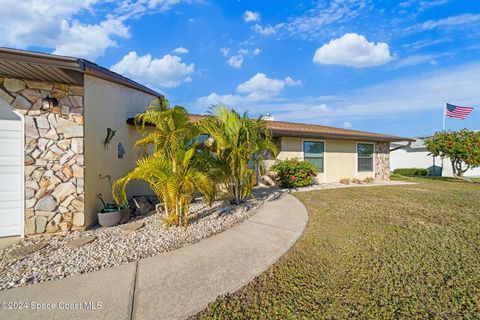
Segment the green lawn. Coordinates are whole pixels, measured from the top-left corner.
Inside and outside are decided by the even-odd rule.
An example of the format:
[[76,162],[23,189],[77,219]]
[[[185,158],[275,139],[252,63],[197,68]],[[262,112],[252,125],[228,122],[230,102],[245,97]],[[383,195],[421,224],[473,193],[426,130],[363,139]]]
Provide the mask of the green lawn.
[[310,220],[304,235],[288,253],[268,271],[234,294],[220,298],[194,318],[203,319],[423,319],[467,319],[480,318],[480,185],[451,180],[406,178],[419,185],[339,189],[295,194],[309,209]]

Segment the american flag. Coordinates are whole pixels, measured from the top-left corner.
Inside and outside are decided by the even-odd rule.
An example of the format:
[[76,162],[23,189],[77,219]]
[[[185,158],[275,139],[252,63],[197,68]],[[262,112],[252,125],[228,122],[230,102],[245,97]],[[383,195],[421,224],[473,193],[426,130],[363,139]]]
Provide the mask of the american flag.
[[457,106],[446,103],[446,111],[445,115],[452,118],[462,119],[463,120],[472,112],[474,108],[470,107]]

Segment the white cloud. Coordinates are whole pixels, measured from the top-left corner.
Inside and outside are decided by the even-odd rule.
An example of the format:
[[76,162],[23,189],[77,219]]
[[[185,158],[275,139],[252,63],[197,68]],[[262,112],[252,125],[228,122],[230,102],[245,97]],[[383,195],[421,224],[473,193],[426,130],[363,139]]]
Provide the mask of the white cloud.
[[419,55],[414,55],[408,56],[399,60],[395,65],[394,68],[399,68],[417,65],[420,64],[427,63],[436,64],[436,59],[444,55],[424,54],[417,54]]
[[275,27],[269,26],[262,27],[261,25],[257,24],[252,27],[252,28],[254,31],[262,35],[267,36],[274,34],[276,32],[274,28]]
[[[237,53],[232,56],[227,60],[227,64],[235,68],[241,68],[246,57],[252,57],[260,54],[262,49],[256,48],[252,50],[242,48],[237,51]],[[230,51],[231,50],[225,48],[221,48],[220,50],[223,55],[226,56]]]
[[[410,115],[414,116],[424,113],[429,113],[437,117],[440,124],[441,116],[442,100],[461,105],[469,105],[478,106],[478,83],[480,83],[480,62],[452,68],[446,68],[432,72],[401,78],[378,85],[366,87],[358,90],[343,91],[342,95],[332,96],[305,97],[290,99],[280,96],[274,96],[269,98],[255,99],[248,94],[235,94],[221,95],[214,93],[196,100],[192,105],[198,112],[203,112],[209,105],[223,102],[241,111],[248,110],[256,114],[271,113],[278,120],[316,123],[341,127],[346,123],[361,122],[365,120],[371,121],[381,121],[388,119],[395,122],[398,117],[406,118]],[[423,126],[416,133],[434,131],[439,128]],[[405,132],[401,134],[414,134]]]
[[419,11],[425,11],[433,8],[439,6],[444,5],[450,2],[450,0],[424,0],[420,1],[414,0],[410,0],[399,3],[399,6],[404,8],[411,7],[418,3],[418,7]]
[[124,38],[128,38],[130,35],[127,27],[120,20],[111,19],[102,22],[96,25],[83,25],[75,21],[70,25],[67,21],[63,20],[61,26],[61,33],[60,40],[53,52],[54,54],[75,56],[94,60],[98,57],[103,55],[108,47],[117,46],[116,42],[112,38],[112,36],[118,36]]
[[[341,96],[335,97],[329,101],[330,111],[320,117],[316,117],[312,114],[302,117],[303,111],[308,110],[317,100],[311,101],[304,99],[295,102],[297,107],[293,109],[284,108],[285,112],[279,117],[285,119],[292,117],[302,121],[321,121],[325,119],[339,120],[356,118],[357,119],[375,119],[428,111],[433,111],[435,115],[440,114],[443,100],[462,105],[478,105],[478,92],[477,85],[480,81],[480,63],[475,63],[453,68],[446,68],[440,71],[402,78],[379,85],[367,87],[359,90],[346,92]],[[280,104],[261,108],[251,103],[250,107],[262,113],[264,109],[274,113],[276,109],[284,107]],[[290,102],[290,106],[294,103]]]
[[228,48],[224,48],[224,47],[220,49],[220,51],[222,54],[222,55],[226,57],[230,53],[230,49]]
[[183,82],[189,82],[194,71],[194,63],[189,64],[183,63],[181,57],[168,54],[161,58],[160,59],[154,58],[149,54],[138,56],[136,52],[132,51],[123,57],[121,61],[111,67],[111,70],[118,73],[154,87],[158,86],[165,87],[174,87],[179,85]]
[[443,27],[452,27],[476,24],[480,23],[480,14],[460,14],[462,15],[453,16],[442,19],[434,20],[429,20],[422,23],[417,24],[407,29],[407,31],[421,31],[430,30]]
[[96,0],[53,0],[49,1],[37,0],[25,0],[21,1],[3,0],[1,4],[0,17],[0,45],[24,49],[33,46],[45,48],[54,48],[54,53],[93,59],[104,54],[107,48],[116,45],[115,38],[129,38],[128,28],[120,18],[109,17],[98,23],[86,24],[74,19],[77,15],[94,11],[94,6],[100,1]]
[[[34,47],[50,49],[57,54],[70,55],[93,60],[103,55],[109,47],[116,46],[119,39],[129,38],[130,34],[126,23],[128,18],[170,9],[173,5],[183,2],[198,2],[194,0],[126,0],[118,1],[80,0],[1,0],[0,21],[0,46],[5,46],[23,49]],[[112,8],[106,11],[104,7],[100,8],[107,2]]]
[[319,105],[314,105],[308,109],[311,111],[320,112],[330,111],[329,110],[329,109],[326,104],[321,104]]
[[237,106],[245,104],[249,104],[254,102],[275,100],[283,91],[285,87],[301,85],[301,81],[295,80],[288,76],[283,79],[275,79],[267,77],[264,73],[258,73],[246,81],[238,85],[236,89],[237,94],[232,94],[220,95],[216,93],[212,93],[207,96],[198,98],[194,104],[194,106],[201,107],[205,107],[213,104],[224,103],[230,106]]
[[439,6],[444,5],[450,2],[450,0],[430,0],[426,1],[420,1],[419,6],[420,11],[425,11],[433,8]]
[[413,50],[418,50],[422,48],[436,45],[442,43],[452,41],[450,38],[442,38],[440,39],[431,40],[429,39],[425,40],[421,40],[410,43],[403,44],[402,47]]
[[330,102],[333,112],[326,116],[338,119],[347,118],[370,119],[388,117],[396,115],[405,115],[409,113],[417,113],[431,110],[436,114],[441,114],[442,100],[467,105],[478,105],[478,95],[477,84],[480,80],[480,63],[476,63],[429,73],[411,77],[407,77],[379,85],[368,87],[360,90],[348,92]]
[[244,15],[243,16],[244,21],[247,22],[259,21],[260,19],[260,13],[251,11],[245,11]]
[[212,93],[207,96],[201,97],[196,100],[194,104],[197,108],[205,110],[207,107],[221,103],[225,104],[232,107],[238,107],[242,104],[248,101],[242,96],[236,94],[232,94],[220,95],[216,93]]
[[53,0],[49,1],[37,0],[3,0],[1,4],[0,17],[0,44],[6,46],[11,46],[21,48],[25,48],[31,45],[45,47],[54,47],[58,42],[58,38],[61,33],[62,22],[68,20],[76,14],[91,9],[97,1],[95,0],[88,1],[76,0]]
[[242,93],[248,94],[251,100],[255,100],[268,99],[276,96],[280,94],[286,86],[296,86],[301,84],[301,82],[293,79],[291,77],[287,77],[284,79],[273,79],[268,77],[262,73],[258,73],[247,81],[237,86],[237,92]]
[[189,52],[189,50],[183,47],[177,47],[179,48],[175,48],[172,52],[172,53],[177,54],[188,54]]
[[352,127],[351,123],[347,121],[345,121],[342,125],[342,127],[348,129]]
[[280,34],[286,34],[290,36],[298,36],[303,39],[317,39],[322,38],[336,34],[349,22],[363,14],[366,16],[366,12],[372,8],[369,4],[370,0],[349,0],[345,1],[339,0],[333,1],[318,1],[316,5],[312,9],[308,10],[302,15],[293,17],[284,22],[278,24],[274,26],[275,31]]
[[135,17],[139,17],[143,15],[148,14],[162,13],[172,9],[172,7],[181,3],[201,3],[203,0],[122,0],[114,11],[124,17],[130,18]]
[[243,63],[244,59],[242,55],[233,55],[235,56],[231,56],[227,61],[227,63],[231,66],[235,68],[241,68],[241,67]]
[[340,65],[351,66],[359,68],[377,66],[385,64],[392,60],[393,58],[390,54],[388,43],[380,42],[376,43],[372,42],[368,42],[364,36],[353,33],[348,33],[337,39],[332,39],[329,43],[324,45],[316,50],[313,60],[316,63],[333,65],[331,64]]

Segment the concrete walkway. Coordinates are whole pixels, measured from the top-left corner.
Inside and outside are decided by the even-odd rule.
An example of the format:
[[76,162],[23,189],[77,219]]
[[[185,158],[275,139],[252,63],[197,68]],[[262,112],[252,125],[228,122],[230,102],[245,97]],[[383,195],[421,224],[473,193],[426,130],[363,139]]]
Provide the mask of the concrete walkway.
[[[34,285],[6,290],[0,292],[0,319],[173,319],[182,319],[203,309],[218,296],[237,290],[266,270],[291,247],[301,235],[307,223],[308,215],[304,206],[293,195],[283,194],[279,199],[265,203],[258,213],[246,221],[229,230],[190,246],[149,258],[117,267]],[[5,302],[12,302],[10,306],[20,310],[5,310]],[[22,302],[20,306],[13,304]]]

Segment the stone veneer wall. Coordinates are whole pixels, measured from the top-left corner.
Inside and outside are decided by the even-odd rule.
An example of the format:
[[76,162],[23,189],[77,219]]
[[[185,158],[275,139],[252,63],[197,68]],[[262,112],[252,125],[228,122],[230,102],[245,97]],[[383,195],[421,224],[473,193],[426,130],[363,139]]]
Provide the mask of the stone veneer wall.
[[375,146],[375,180],[390,180],[390,144],[387,142],[378,142]]
[[[25,197],[26,209],[25,213],[27,234],[36,234],[48,232],[64,231],[83,228],[85,224],[84,205],[84,133],[83,118],[84,108],[84,87],[55,83],[50,83],[4,78],[0,77],[0,98],[24,115],[25,123]],[[57,98],[58,106],[46,109],[41,105],[44,97]]]

